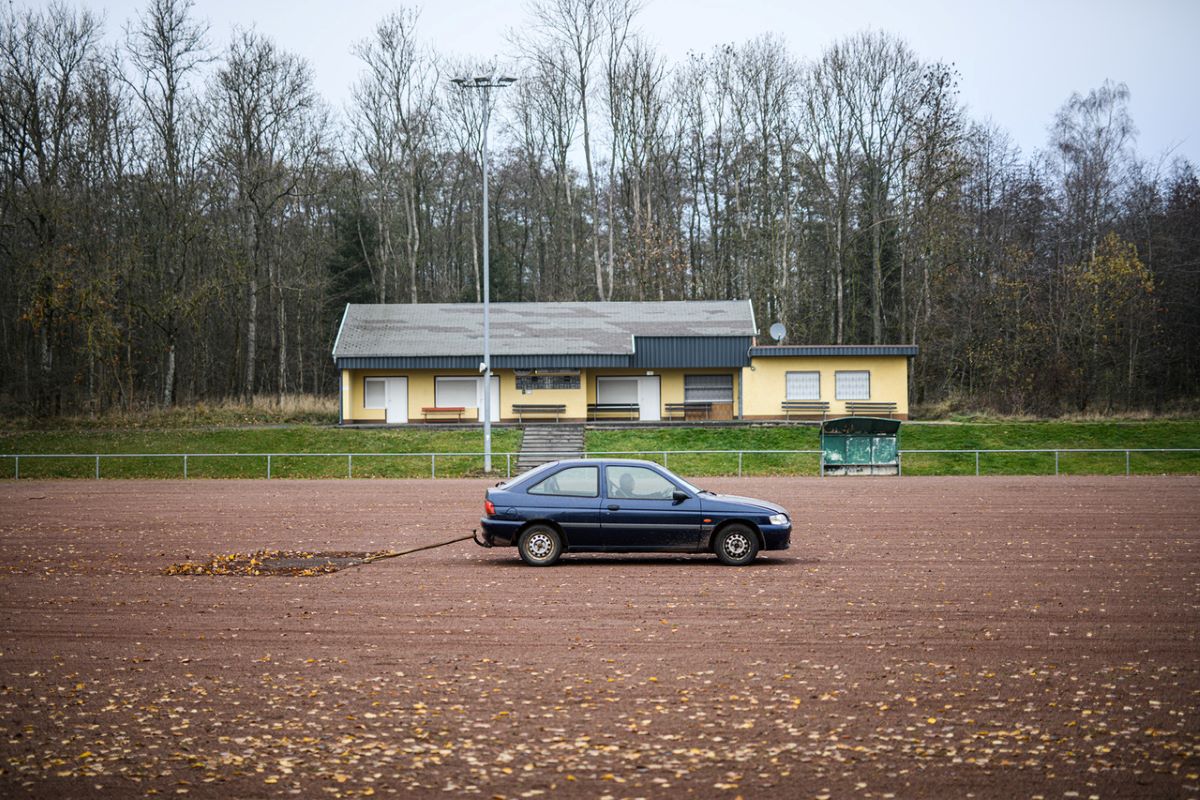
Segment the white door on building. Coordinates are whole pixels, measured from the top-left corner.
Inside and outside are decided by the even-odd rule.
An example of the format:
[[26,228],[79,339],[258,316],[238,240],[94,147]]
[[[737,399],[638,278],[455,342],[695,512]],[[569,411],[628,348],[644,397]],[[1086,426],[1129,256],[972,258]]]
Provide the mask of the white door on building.
[[408,411],[408,395],[407,378],[403,377],[386,378],[385,400],[386,410],[386,422],[390,424],[409,422]]
[[660,380],[659,376],[644,376],[637,379],[638,386],[637,399],[639,406],[639,419],[645,421],[661,421],[661,403]]

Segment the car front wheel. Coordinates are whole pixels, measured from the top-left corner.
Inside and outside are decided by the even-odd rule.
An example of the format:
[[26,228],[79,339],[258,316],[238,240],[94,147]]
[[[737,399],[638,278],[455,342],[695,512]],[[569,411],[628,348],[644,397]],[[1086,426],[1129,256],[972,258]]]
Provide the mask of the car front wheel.
[[718,558],[723,564],[733,566],[741,566],[751,563],[755,558],[759,549],[757,537],[753,531],[742,525],[730,525],[720,531],[715,544],[715,551]]
[[541,525],[535,525],[526,530],[521,536],[518,543],[518,549],[520,556],[525,563],[532,566],[549,566],[557,562],[562,552],[562,541],[558,532],[549,526]]

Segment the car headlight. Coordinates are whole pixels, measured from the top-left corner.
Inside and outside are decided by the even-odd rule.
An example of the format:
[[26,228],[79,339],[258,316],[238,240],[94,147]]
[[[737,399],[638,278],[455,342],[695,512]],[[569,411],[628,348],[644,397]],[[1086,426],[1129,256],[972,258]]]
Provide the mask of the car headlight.
[[769,523],[773,525],[787,525],[789,521],[787,514],[776,514],[769,517]]

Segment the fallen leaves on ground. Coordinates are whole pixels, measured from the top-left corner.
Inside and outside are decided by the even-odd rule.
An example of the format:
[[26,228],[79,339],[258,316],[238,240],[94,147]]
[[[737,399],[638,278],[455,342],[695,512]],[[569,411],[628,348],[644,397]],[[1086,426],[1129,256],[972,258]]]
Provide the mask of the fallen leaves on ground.
[[209,560],[201,562],[185,562],[171,565],[164,569],[164,575],[277,576],[289,576],[308,577],[329,574],[351,566],[357,566],[376,553],[364,552],[329,552],[323,553],[277,550],[261,550],[251,553],[235,553],[210,556]]

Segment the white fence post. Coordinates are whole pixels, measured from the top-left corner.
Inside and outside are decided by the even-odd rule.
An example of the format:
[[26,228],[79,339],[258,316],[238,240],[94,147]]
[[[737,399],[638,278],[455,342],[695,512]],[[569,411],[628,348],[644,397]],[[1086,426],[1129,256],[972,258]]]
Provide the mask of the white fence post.
[[100,477],[100,456],[96,454],[95,461],[95,469],[94,476],[97,481]]
[[183,456],[183,478],[186,479],[188,478],[188,454],[184,453]]
[[266,476],[268,480],[271,479],[272,473],[272,458],[271,454],[267,454],[267,474]]

